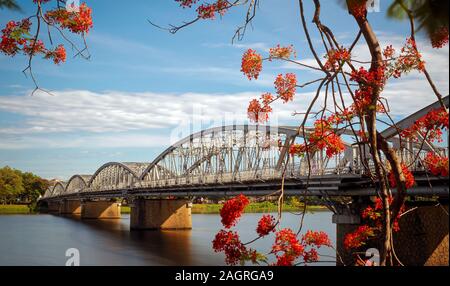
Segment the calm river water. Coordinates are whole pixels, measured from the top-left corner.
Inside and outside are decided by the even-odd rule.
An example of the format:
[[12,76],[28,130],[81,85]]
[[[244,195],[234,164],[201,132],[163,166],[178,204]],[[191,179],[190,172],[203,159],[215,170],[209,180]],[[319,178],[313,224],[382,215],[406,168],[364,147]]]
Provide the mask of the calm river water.
[[[204,215],[194,214],[193,219],[193,229],[189,231],[159,231],[129,232],[129,215],[123,215],[121,220],[85,220],[49,215],[10,215],[0,216],[0,265],[57,265],[64,266],[68,258],[65,255],[67,249],[74,248],[79,249],[81,265],[178,265],[186,266],[191,265],[224,265],[224,259],[222,254],[213,253],[211,242],[215,234],[220,228],[220,217],[216,215]],[[328,233],[335,244],[335,226],[331,222],[331,212],[316,212],[305,217],[304,229],[322,230]],[[249,241],[255,237],[255,229],[261,214],[245,214],[236,229],[240,234],[243,241]],[[298,228],[299,216],[289,213],[285,213],[283,219],[282,227]],[[273,236],[254,243],[253,247],[262,252],[267,253],[273,241]],[[320,254],[335,256],[333,250],[321,248]],[[319,265],[334,265],[334,263],[328,262]],[[322,260],[331,261],[329,257],[323,257]]]

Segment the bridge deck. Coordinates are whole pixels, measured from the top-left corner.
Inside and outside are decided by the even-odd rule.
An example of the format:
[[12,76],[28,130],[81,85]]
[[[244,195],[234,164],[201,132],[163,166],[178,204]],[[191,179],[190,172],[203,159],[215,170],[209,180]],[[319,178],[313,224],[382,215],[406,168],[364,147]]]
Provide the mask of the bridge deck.
[[[74,193],[46,199],[46,200],[77,199],[81,199],[143,197],[159,198],[174,197],[191,197],[195,196],[214,197],[228,197],[237,195],[243,193],[249,196],[267,196],[279,192],[281,188],[281,179],[276,180],[258,180],[215,185],[205,184],[197,184],[154,188],[138,187],[126,189],[120,189],[105,191],[91,191]],[[289,196],[303,195],[308,196],[372,196],[377,194],[377,190],[376,185],[371,182],[370,178],[363,175],[353,174],[344,174],[340,175],[331,175],[317,176],[309,178],[305,176],[294,179],[286,179],[284,186],[284,195]],[[448,178],[430,177],[423,173],[416,173],[416,186],[408,190],[408,195],[419,196],[430,196],[449,197],[449,191]],[[393,194],[397,191],[393,189]],[[433,186],[430,190],[430,184]]]

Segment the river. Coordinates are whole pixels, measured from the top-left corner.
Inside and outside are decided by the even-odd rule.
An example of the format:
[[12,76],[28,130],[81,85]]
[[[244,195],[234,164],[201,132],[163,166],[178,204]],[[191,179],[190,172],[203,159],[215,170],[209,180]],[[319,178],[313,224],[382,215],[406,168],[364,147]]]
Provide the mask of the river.
[[[214,253],[210,244],[215,234],[221,227],[219,215],[208,215],[194,214],[192,218],[193,222],[193,229],[189,231],[129,231],[129,215],[124,215],[118,220],[86,220],[50,215],[0,215],[0,266],[15,266],[20,265],[33,266],[37,265],[64,266],[68,257],[65,256],[67,248],[75,248],[79,250],[81,265],[133,266],[142,265],[172,265],[176,266],[203,265],[224,265],[224,258],[222,254]],[[334,245],[335,243],[335,225],[331,224],[331,212],[316,212],[307,214],[304,223],[304,229],[320,230],[328,233]],[[244,242],[255,238],[255,229],[261,214],[245,214],[240,221],[236,228]],[[290,227],[297,230],[299,223],[299,216],[288,213],[284,213],[282,227]],[[274,239],[273,236],[255,242],[252,247],[264,253],[269,251]],[[335,256],[333,249],[321,248],[319,253],[324,255]],[[334,265],[334,262],[324,262],[319,265]],[[331,261],[329,257],[323,257],[322,261]]]

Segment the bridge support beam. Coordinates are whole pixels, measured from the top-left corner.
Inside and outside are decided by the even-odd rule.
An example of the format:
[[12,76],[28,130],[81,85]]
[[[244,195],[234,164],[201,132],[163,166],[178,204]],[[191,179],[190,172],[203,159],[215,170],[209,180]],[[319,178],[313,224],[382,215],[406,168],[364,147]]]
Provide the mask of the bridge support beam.
[[60,204],[59,213],[63,215],[80,215],[81,213],[81,201],[77,200],[63,200]]
[[[394,232],[394,247],[397,256],[402,263],[407,266],[449,266],[449,227],[448,212],[449,210],[448,201],[439,206],[435,203],[426,203],[412,202],[407,205],[408,213],[400,218],[399,222],[400,232]],[[354,255],[344,247],[343,243],[346,235],[354,231],[361,225],[357,211],[362,209],[365,204],[357,203],[353,203],[351,209],[333,217],[333,223],[336,223],[336,237],[337,243],[336,248],[345,265],[354,265],[356,260]],[[381,245],[379,240],[373,240],[357,251],[364,254],[369,248],[381,249]],[[338,258],[337,265],[342,265]],[[361,258],[366,259],[363,254]]]
[[188,200],[181,199],[173,200],[154,200],[139,198],[133,200],[131,207],[131,222],[130,226],[131,230],[175,230],[192,229],[192,225],[191,206]]
[[116,202],[110,201],[81,201],[81,218],[84,219],[120,219],[121,215],[120,204]]

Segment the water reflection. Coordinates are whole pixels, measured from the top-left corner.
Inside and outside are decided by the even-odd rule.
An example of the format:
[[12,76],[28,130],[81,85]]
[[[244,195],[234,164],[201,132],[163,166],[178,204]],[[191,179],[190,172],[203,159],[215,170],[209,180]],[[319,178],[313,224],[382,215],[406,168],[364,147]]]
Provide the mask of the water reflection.
[[[110,220],[82,220],[78,217],[45,215],[26,216],[19,215],[15,216],[0,216],[0,265],[64,265],[66,260],[65,251],[69,248],[76,248],[80,250],[81,265],[224,265],[223,255],[214,253],[210,246],[215,234],[220,228],[220,218],[216,215],[193,215],[193,229],[180,231],[129,231],[129,215],[123,215],[122,219]],[[306,216],[305,229],[323,230],[330,234],[332,241],[336,241],[334,227],[331,223],[331,214],[327,212],[320,212]],[[261,214],[246,214],[236,228],[244,242],[254,238],[256,225]],[[283,227],[291,227],[295,229],[298,225],[298,217],[286,214],[283,221]],[[261,251],[266,251],[270,249],[273,239],[269,238],[258,242],[252,246]],[[325,250],[324,254],[333,255],[332,250]]]

